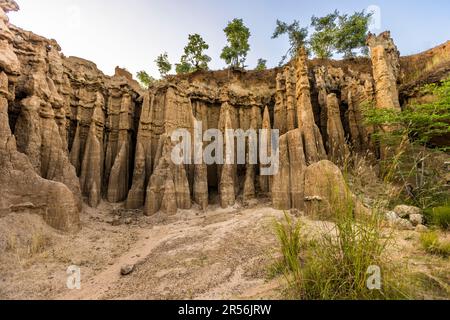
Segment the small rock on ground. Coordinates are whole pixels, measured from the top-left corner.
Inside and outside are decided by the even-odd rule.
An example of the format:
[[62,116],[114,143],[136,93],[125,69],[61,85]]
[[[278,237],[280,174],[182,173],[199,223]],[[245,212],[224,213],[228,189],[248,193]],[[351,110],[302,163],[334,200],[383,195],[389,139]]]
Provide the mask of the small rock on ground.
[[124,276],[131,274],[134,270],[134,265],[124,265],[123,267],[122,265],[121,271],[121,275]]

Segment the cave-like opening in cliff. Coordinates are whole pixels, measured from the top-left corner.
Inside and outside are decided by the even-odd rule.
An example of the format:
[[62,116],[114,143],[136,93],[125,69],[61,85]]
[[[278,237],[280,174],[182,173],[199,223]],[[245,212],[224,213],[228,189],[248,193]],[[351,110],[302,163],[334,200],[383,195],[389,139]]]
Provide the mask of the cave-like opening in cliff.
[[15,94],[15,98],[13,102],[8,104],[8,120],[10,128],[11,131],[14,136],[15,134],[16,128],[16,124],[19,117],[22,109],[23,107],[21,103],[21,101],[27,97],[27,93],[19,87],[18,87],[14,90],[16,90]]
[[336,94],[339,104],[341,121],[344,131],[346,141],[349,142],[351,141],[351,133],[349,115],[349,105],[347,101],[342,98],[342,91],[340,90],[337,90],[330,92]]
[[209,197],[209,204],[218,204],[219,202],[219,170],[218,165],[214,164],[212,165],[208,165],[207,168],[208,193]]
[[343,127],[345,135],[345,138],[348,143],[351,141],[351,133],[349,115],[349,107],[348,103],[344,101],[340,101],[340,110],[341,120]]
[[9,126],[11,130],[12,134],[15,134],[15,128],[20,112],[17,110],[20,110],[20,106],[19,108],[15,106],[15,103],[10,103],[8,106],[8,114]]
[[78,125],[78,121],[76,119],[72,119],[69,121],[68,132],[68,146],[69,152],[71,152],[75,138],[76,134],[76,130]]

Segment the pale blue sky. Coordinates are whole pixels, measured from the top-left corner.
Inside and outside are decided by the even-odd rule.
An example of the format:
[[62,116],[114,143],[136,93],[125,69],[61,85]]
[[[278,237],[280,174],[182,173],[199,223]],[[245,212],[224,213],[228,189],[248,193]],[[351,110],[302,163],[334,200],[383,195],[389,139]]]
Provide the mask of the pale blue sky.
[[253,34],[250,40],[251,48],[247,61],[249,67],[254,67],[258,58],[267,59],[269,67],[276,66],[288,47],[287,39],[271,39],[277,18],[289,22],[296,19],[305,25],[309,24],[311,15],[320,16],[331,12],[335,9],[348,13],[365,9],[372,5],[378,6],[381,11],[380,19],[381,27],[377,32],[390,30],[402,54],[406,55],[419,52],[444,42],[450,39],[450,1],[446,0],[425,1],[421,0],[344,0],[338,1],[324,0],[141,0],[17,0],[22,9],[18,13],[10,13],[11,22],[23,28],[47,37],[56,39],[60,44],[66,56],[75,55],[95,62],[101,70],[108,74],[112,74],[116,65],[127,68],[134,74],[143,68],[155,76],[159,74],[153,62],[158,54],[166,50],[172,63],[178,62],[189,33],[200,33],[210,46],[208,53],[213,60],[210,66],[213,70],[224,68],[224,63],[220,59],[220,53],[226,42],[223,30],[228,21],[236,17],[242,18]]

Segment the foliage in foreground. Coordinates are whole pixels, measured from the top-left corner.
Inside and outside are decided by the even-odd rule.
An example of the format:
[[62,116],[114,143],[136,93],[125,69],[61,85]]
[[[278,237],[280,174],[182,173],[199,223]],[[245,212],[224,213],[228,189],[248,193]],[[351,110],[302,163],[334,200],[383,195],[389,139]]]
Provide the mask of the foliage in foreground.
[[[366,124],[375,127],[379,133],[376,137],[380,140],[387,143],[397,141],[406,134],[410,137],[413,142],[417,144],[433,147],[433,139],[450,133],[450,78],[438,84],[433,84],[425,86],[422,90],[422,94],[428,94],[435,97],[434,101],[427,103],[410,105],[403,110],[395,110],[390,108],[380,109],[371,107],[367,107],[364,113]],[[444,151],[450,150],[450,146],[439,148]],[[393,129],[386,132],[385,127]]]
[[421,235],[420,240],[422,246],[428,253],[441,256],[445,258],[449,256],[450,256],[450,242],[448,241],[441,241],[437,232],[433,231],[429,231],[431,232],[424,233]]
[[284,213],[284,221],[274,221],[274,229],[278,240],[280,244],[281,256],[281,260],[275,263],[272,267],[272,274],[288,272],[298,272],[300,269],[300,262],[299,255],[301,251],[301,224],[290,217],[288,213]]
[[[405,299],[409,296],[401,290],[403,286],[396,282],[400,277],[394,275],[394,269],[388,266],[384,258],[384,254],[388,240],[382,237],[380,230],[380,221],[376,214],[358,221],[353,216],[353,208],[349,206],[345,208],[339,208],[336,217],[336,223],[333,228],[311,240],[307,240],[301,233],[301,226],[286,214],[285,221],[276,223],[275,229],[280,245],[282,259],[276,263],[275,269],[284,273],[289,285],[289,291],[294,299],[320,300],[361,299]],[[370,290],[368,284],[371,280],[371,270],[380,267],[382,288]]]
[[447,188],[440,172],[444,163],[439,163],[439,154],[450,150],[448,146],[436,146],[434,142],[436,137],[450,134],[450,79],[437,84],[425,86],[422,90],[423,94],[431,95],[434,99],[427,103],[410,105],[404,111],[389,109],[378,109],[371,106],[365,106],[364,115],[366,124],[373,127],[377,133],[373,136],[374,140],[384,147],[394,151],[391,156],[381,163],[385,180],[389,183],[401,183],[404,191],[397,197],[393,195],[392,199],[400,198],[401,202],[419,207],[425,210],[444,205],[450,200]]
[[424,211],[427,222],[432,225],[437,226],[444,230],[449,230],[450,228],[450,207],[448,204],[447,206],[443,206],[439,207],[431,208]]

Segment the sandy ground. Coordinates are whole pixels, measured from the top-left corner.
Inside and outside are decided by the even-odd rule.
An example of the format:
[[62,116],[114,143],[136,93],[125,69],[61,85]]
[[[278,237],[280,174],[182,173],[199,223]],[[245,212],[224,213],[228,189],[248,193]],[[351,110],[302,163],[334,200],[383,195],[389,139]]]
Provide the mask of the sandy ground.
[[[206,214],[195,210],[180,211],[176,216],[157,215],[153,217],[144,217],[141,212],[120,210],[104,202],[97,211],[86,207],[82,218],[83,230],[75,235],[64,235],[46,227],[39,217],[25,214],[14,214],[0,220],[0,234],[9,234],[9,238],[3,240],[4,253],[0,258],[0,298],[5,299],[222,299],[237,299],[280,298],[280,280],[267,281],[267,269],[271,262],[276,243],[271,227],[274,219],[283,216],[281,212],[260,205],[249,209],[232,208],[225,210],[213,207]],[[67,268],[72,265],[80,266],[81,272],[81,290],[67,290]],[[134,272],[126,277],[120,274],[121,267],[128,264],[135,266]],[[42,248],[30,249],[36,241]],[[13,224],[17,226],[15,231],[10,229]]]
[[[283,212],[269,208],[267,203],[260,203],[248,208],[235,207],[225,210],[212,206],[206,214],[196,210],[181,211],[175,216],[158,215],[146,218],[140,211],[123,211],[120,206],[103,203],[96,211],[85,206],[82,218],[83,230],[75,235],[61,234],[46,226],[39,217],[26,214],[13,214],[0,219],[0,299],[205,299],[283,299],[284,277],[272,280],[268,279],[268,270],[276,254],[277,243],[273,230],[273,221],[282,217]],[[426,256],[418,246],[418,233],[405,231],[397,233],[392,256],[416,270],[427,274],[442,287],[450,285],[448,260]],[[81,271],[81,290],[67,290],[67,268],[72,265],[79,266]],[[330,225],[302,218],[306,231],[314,235]],[[125,277],[120,274],[123,265],[134,265],[134,271]]]

